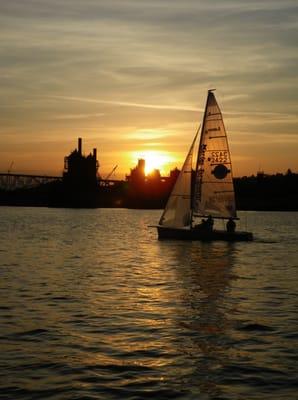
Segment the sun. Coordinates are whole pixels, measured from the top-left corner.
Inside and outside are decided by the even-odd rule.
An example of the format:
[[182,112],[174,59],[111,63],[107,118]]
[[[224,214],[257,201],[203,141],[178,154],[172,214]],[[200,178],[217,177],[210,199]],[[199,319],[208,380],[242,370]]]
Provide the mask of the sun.
[[167,162],[166,157],[161,154],[159,154],[155,152],[149,153],[149,152],[145,155],[144,160],[145,158],[145,174],[147,175],[154,171],[156,169],[160,170],[163,169],[165,163]]
[[165,174],[166,170],[167,170],[169,165],[173,162],[173,157],[165,152],[159,151],[148,150],[148,151],[139,152],[134,154],[136,161],[139,159],[144,159],[145,161],[145,175],[147,175],[151,173],[156,169],[160,170],[161,174]]

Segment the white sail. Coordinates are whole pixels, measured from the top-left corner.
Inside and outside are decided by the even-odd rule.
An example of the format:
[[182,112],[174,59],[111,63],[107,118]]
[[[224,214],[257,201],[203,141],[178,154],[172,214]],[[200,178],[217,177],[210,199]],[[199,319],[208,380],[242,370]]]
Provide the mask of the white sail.
[[213,217],[220,217],[225,218],[236,217],[236,211],[232,172],[230,155],[226,133],[221,112],[214,95],[212,91],[208,91],[208,95],[203,122],[197,162],[193,207],[193,215],[210,215]]
[[159,225],[168,227],[177,228],[181,228],[190,227],[191,223],[191,185],[192,165],[192,161],[193,151],[198,132],[197,132],[194,139],[184,163],[183,167],[179,174],[159,222]]

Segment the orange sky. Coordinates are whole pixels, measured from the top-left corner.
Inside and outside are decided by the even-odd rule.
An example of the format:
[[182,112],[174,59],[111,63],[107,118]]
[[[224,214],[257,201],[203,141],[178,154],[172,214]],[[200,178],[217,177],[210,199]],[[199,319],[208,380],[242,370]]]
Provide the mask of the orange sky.
[[295,1],[262,0],[249,2],[238,0],[207,1],[141,0],[78,1],[54,0],[48,2],[11,0],[0,4],[0,27],[1,35],[0,60],[1,78],[0,93],[0,172],[6,172],[12,164],[12,172],[19,172],[60,175],[63,168],[63,158],[77,146],[77,137],[82,137],[85,153],[97,147],[101,175],[105,176],[118,164],[115,178],[123,178],[136,163],[139,157],[147,157],[153,167],[154,161],[164,175],[175,166],[180,167],[201,119],[208,88],[217,87],[216,96],[222,110],[229,139],[235,176],[250,175],[261,169],[268,173],[298,170],[297,99],[297,34],[296,25],[297,5]]

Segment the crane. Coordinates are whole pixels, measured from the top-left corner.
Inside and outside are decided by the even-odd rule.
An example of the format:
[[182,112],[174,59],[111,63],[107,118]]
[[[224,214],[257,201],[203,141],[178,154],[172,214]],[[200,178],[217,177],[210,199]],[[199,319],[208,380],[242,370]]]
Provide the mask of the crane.
[[8,170],[8,174],[10,174],[11,171],[14,163],[14,161],[12,161],[10,165]]
[[115,165],[111,171],[103,180],[106,180],[104,181],[108,180],[115,171],[117,169],[118,165]]

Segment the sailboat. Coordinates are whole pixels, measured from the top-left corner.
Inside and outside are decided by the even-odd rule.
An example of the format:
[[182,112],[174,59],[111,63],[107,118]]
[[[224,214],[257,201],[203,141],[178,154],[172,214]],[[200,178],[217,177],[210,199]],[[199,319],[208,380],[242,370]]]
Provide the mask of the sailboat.
[[[238,220],[236,209],[231,160],[227,137],[222,115],[214,94],[214,89],[210,89],[208,94],[202,124],[199,128],[194,138],[182,168],[170,195],[157,227],[159,239],[201,240],[206,241],[214,240],[233,241],[250,241],[254,239],[252,233],[235,229],[235,220]],[[222,219],[228,221],[225,229],[213,229],[213,223],[215,219]],[[192,167],[194,150],[196,146],[200,131],[200,139],[198,147],[196,164],[194,172]]]

